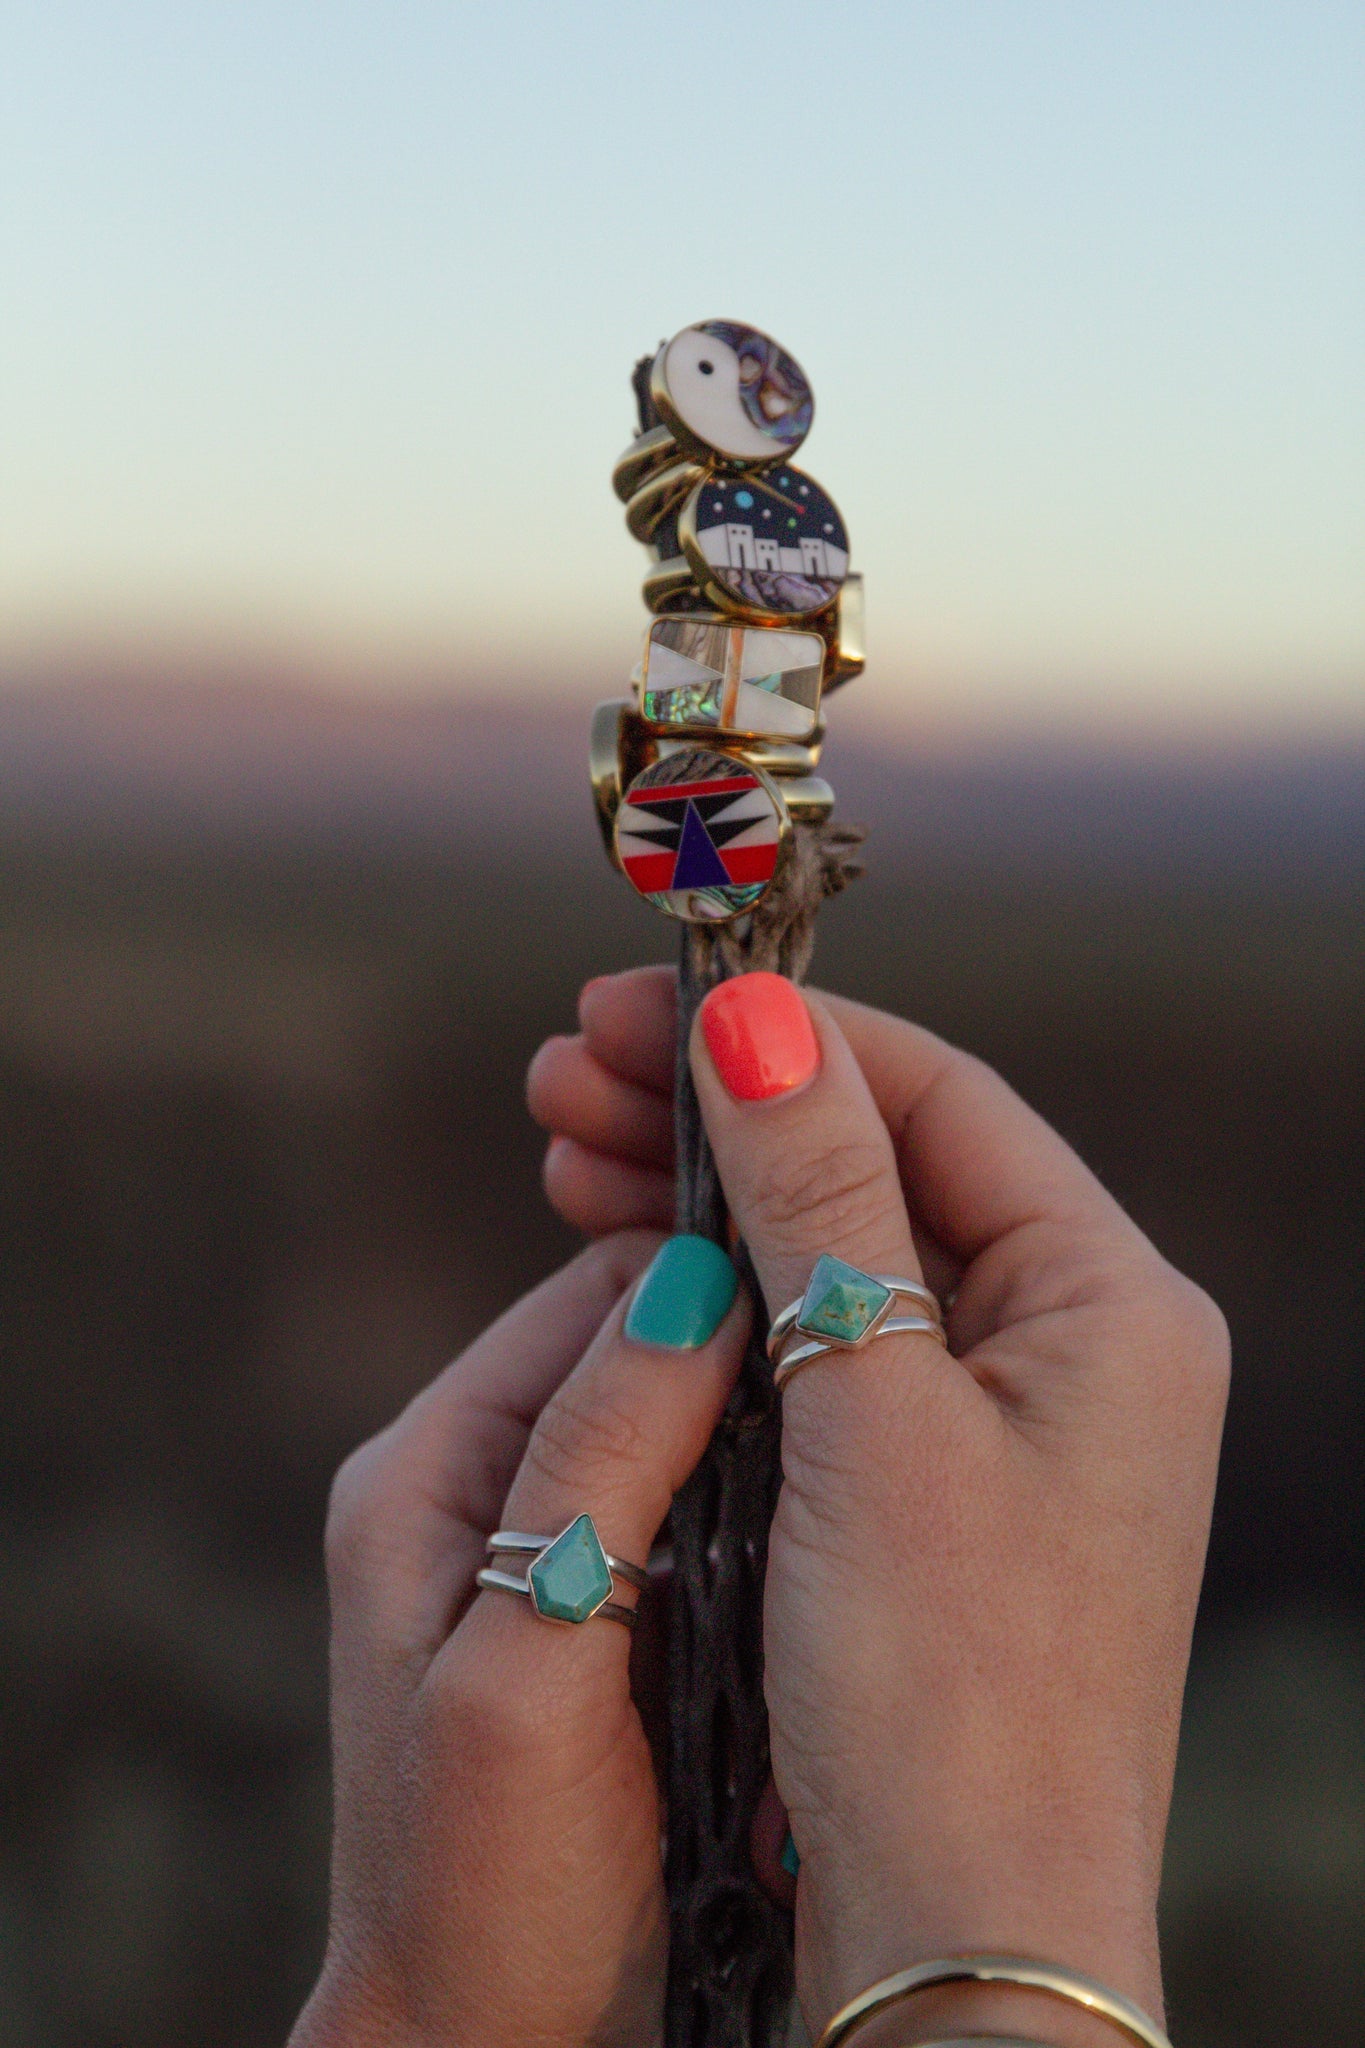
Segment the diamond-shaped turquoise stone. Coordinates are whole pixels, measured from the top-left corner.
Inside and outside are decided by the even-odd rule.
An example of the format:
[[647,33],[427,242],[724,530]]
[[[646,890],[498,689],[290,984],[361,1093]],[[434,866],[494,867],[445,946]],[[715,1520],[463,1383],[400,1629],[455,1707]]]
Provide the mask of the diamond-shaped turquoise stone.
[[579,1516],[534,1562],[527,1573],[535,1608],[545,1618],[576,1623],[587,1620],[610,1595],[614,1582],[591,1518],[586,1514]]
[[801,1305],[797,1326],[804,1333],[846,1344],[857,1344],[892,1298],[890,1291],[866,1273],[827,1253],[817,1261]]

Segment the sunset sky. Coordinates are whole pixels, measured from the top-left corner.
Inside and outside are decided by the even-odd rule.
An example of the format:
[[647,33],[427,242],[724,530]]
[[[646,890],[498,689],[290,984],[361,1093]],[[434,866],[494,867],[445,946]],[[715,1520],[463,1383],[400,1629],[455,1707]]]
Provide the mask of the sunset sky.
[[801,459],[842,507],[868,587],[872,665],[859,689],[869,717],[926,729],[1259,733],[1365,731],[1365,13],[1358,5],[1216,0],[888,0],[886,5],[428,4],[48,3],[9,17],[0,80],[0,674],[18,681],[143,660],[399,688],[615,693],[637,650],[643,553],[626,535],[607,478],[629,428],[632,359],[689,320],[723,314],[774,332],[811,375],[818,417]]

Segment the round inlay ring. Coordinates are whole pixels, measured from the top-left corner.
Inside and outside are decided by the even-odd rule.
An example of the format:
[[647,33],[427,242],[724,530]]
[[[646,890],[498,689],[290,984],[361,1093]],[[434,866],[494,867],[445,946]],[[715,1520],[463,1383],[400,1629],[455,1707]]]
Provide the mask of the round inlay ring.
[[684,743],[676,745],[636,776],[624,793],[614,819],[615,861],[641,895],[665,914],[690,923],[725,923],[750,912],[771,888],[792,833],[790,814],[775,781],[747,758]]
[[773,338],[741,322],[712,319],[684,328],[659,350],[650,372],[650,395],[659,419],[673,432],[683,449],[701,459],[716,458],[748,468],[790,458],[810,429],[815,404],[809,382],[799,365]]
[[707,476],[695,485],[678,516],[678,544],[704,598],[722,610],[760,624],[782,625],[826,611],[837,599],[849,568],[849,536],[837,507],[814,478],[786,464],[756,474]]

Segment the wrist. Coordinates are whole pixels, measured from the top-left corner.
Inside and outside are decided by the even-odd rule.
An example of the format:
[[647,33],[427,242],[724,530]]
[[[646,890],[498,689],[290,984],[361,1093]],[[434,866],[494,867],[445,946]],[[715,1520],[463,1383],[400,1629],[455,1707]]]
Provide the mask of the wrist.
[[[798,1981],[816,2040],[831,2014],[876,1982],[930,1958],[988,1954],[1026,1957],[1084,1973],[1131,2001],[1159,2023],[1163,2007],[1156,1916],[1157,1866],[1143,1839],[1120,1824],[1049,1842],[1036,1826],[1026,1843],[1002,1830],[990,1841],[983,1826],[971,1841],[935,1839],[921,1817],[915,1856],[870,1829],[858,1830],[859,1855],[848,1854],[850,1843],[813,1844],[800,1872]],[[963,1985],[938,1987],[907,2000],[885,2040],[935,2038],[928,2021],[930,1997],[962,2011],[1010,2006],[1005,2030],[1057,2041],[1061,2048],[1113,2041],[1113,2029],[1076,2007],[1072,2025],[1061,2001],[1030,1989]],[[973,2031],[956,2023],[937,2029],[942,2034]]]
[[396,2010],[362,1974],[346,1966],[334,1954],[329,1954],[317,1983],[290,2036],[286,2048],[420,2048],[417,2032],[397,2016]]

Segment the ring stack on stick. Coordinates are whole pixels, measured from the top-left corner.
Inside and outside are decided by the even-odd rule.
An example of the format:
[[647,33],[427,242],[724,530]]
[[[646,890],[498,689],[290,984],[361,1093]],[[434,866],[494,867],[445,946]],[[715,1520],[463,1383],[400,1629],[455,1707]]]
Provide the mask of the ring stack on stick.
[[[676,1228],[726,1246],[757,1293],[745,1248],[735,1240],[692,1084],[686,1049],[697,1005],[717,981],[756,969],[804,979],[821,903],[858,875],[861,830],[833,820],[834,793],[819,773],[826,696],[863,669],[861,578],[849,572],[849,540],[836,505],[795,459],[813,421],[813,397],[803,370],[783,348],[752,326],[710,319],[684,329],[634,368],[639,430],[613,472],[630,531],[650,552],[642,593],[651,616],[629,694],[599,705],[591,722],[591,779],[609,860],[657,910],[681,923],[677,1013]],[[770,1773],[762,1646],[762,1608],[769,1528],[780,1482],[780,1404],[759,1316],[727,1411],[696,1471],[672,1503],[668,1655],[667,1886],[671,1910],[666,2048],[778,2048],[786,2039],[792,1980],[791,1914],[765,1893],[753,1872],[752,1831]]]
[[592,728],[592,781],[609,857],[646,899],[664,914],[695,924],[727,924],[751,914],[777,882],[793,848],[793,823],[824,821],[833,809],[834,793],[817,772],[824,729],[823,698],[863,669],[861,577],[849,573],[849,540],[836,504],[792,459],[812,425],[813,397],[805,374],[785,349],[755,329],[730,320],[709,320],[684,329],[660,348],[648,367],[648,424],[616,464],[613,480],[630,530],[652,556],[642,590],[652,616],[629,696],[599,705]]

